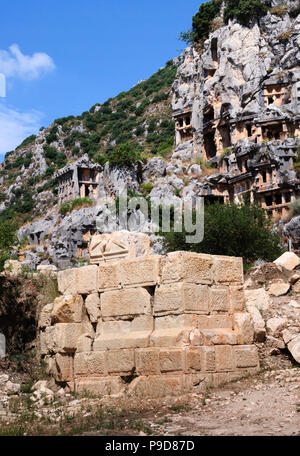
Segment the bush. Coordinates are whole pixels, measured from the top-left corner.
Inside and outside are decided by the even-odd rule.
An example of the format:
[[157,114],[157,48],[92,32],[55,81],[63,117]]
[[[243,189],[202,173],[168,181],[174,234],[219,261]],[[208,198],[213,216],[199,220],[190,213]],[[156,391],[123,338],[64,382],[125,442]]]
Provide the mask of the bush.
[[300,214],[300,199],[297,199],[297,200],[290,204],[290,213],[291,217],[299,216]]
[[9,221],[0,221],[0,271],[3,271],[4,264],[6,260],[10,257],[11,248],[16,241],[16,237],[15,233],[17,228],[15,222]]
[[201,253],[242,257],[246,263],[250,263],[260,258],[266,261],[274,261],[282,252],[280,245],[280,237],[276,234],[271,232],[271,222],[262,208],[257,205],[246,205],[240,206],[232,204],[226,205],[215,203],[205,207],[204,218],[204,240],[198,244],[187,244],[185,239],[187,233],[163,233],[165,249],[169,252],[179,250],[193,251]]
[[61,204],[60,209],[60,213],[61,215],[65,215],[69,212],[71,211],[71,207],[70,203],[66,202],[65,202]]
[[267,5],[263,3],[259,0],[226,0],[226,7],[224,11],[224,20],[227,24],[230,19],[236,19],[243,25],[247,26],[254,19],[256,19],[268,13],[268,9]]
[[85,207],[91,206],[94,204],[93,200],[87,197],[83,197],[85,198],[77,198],[70,202],[65,202],[61,204],[60,209],[60,213],[61,215],[65,215],[73,210],[78,209]]
[[36,135],[32,135],[28,137],[19,145],[17,149],[24,147],[30,144],[34,143],[35,139],[36,139]]
[[218,0],[211,0],[211,1],[204,3],[200,5],[198,13],[193,17],[193,29],[190,37],[188,31],[186,35],[181,33],[181,38],[190,41],[191,39],[194,41],[199,42],[208,36],[211,30],[211,24],[214,19],[219,15],[221,7],[222,2]]
[[300,1],[298,1],[298,2],[295,6],[291,8],[290,12],[290,16],[294,18],[296,18],[300,13]]
[[128,144],[124,144],[124,145],[113,151],[109,154],[108,159],[109,162],[111,166],[125,166],[130,167],[134,165],[137,161],[141,159],[140,153],[131,146]]
[[56,125],[52,127],[49,133],[49,134],[46,138],[47,145],[48,144],[50,144],[58,139],[57,138],[58,127]]
[[279,17],[283,17],[286,13],[288,9],[288,6],[286,4],[282,3],[275,5],[272,9],[271,7],[270,13]]

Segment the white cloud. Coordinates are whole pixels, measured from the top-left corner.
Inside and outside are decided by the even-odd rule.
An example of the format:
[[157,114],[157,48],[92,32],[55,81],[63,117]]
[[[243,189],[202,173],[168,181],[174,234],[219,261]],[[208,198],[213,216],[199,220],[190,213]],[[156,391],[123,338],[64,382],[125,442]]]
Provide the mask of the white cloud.
[[22,112],[9,107],[3,106],[0,105],[0,155],[4,154],[9,151],[14,149],[27,137],[37,132],[41,124],[41,120],[43,116],[41,112],[35,111],[33,110],[29,112]]
[[23,79],[27,79],[31,80],[39,78],[43,74],[55,69],[55,65],[52,59],[48,54],[40,52],[34,53],[32,56],[28,55],[24,55],[17,44],[14,44],[9,47],[9,51],[0,49],[0,73],[3,73],[7,77],[17,77]]

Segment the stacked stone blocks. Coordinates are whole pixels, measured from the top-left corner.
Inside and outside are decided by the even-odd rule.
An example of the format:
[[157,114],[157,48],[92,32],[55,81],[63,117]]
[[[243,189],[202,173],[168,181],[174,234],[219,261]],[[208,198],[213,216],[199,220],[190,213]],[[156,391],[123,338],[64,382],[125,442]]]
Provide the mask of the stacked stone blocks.
[[49,370],[57,382],[68,383],[71,388],[79,392],[87,391],[97,395],[128,393],[144,397],[160,397],[171,394],[179,395],[193,390],[200,391],[209,386],[217,386],[258,371],[259,365],[257,350],[253,344],[253,328],[249,314],[245,310],[242,259],[185,252],[177,252],[164,256],[150,256],[132,260],[122,260],[114,264],[89,266],[58,272],[58,284],[61,295],[53,304],[44,307],[40,317],[40,330],[41,350],[47,362]]

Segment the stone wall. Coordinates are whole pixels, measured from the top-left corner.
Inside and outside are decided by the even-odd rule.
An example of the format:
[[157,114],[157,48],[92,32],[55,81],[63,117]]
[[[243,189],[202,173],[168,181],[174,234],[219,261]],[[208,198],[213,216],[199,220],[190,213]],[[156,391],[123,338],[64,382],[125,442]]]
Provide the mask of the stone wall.
[[41,349],[51,373],[57,382],[64,382],[77,392],[87,392],[99,395],[126,393],[144,397],[161,397],[167,395],[178,395],[191,391],[201,391],[208,386],[217,386],[255,372],[259,369],[258,352],[253,344],[253,327],[249,314],[245,311],[242,259],[184,252],[177,252],[164,256],[150,256],[132,260],[126,259],[113,264],[95,265],[58,272],[58,284],[61,295],[54,303],[44,307],[39,320]]

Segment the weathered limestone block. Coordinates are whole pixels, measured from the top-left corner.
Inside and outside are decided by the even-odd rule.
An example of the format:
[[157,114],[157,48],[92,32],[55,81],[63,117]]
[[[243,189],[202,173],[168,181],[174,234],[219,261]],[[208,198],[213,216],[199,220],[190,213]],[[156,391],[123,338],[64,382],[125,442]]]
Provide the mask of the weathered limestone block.
[[289,283],[285,283],[279,282],[277,283],[272,283],[268,291],[269,294],[277,297],[282,296],[287,294],[290,289],[291,285]]
[[251,317],[248,313],[235,313],[234,316],[234,327],[235,331],[237,331],[239,335],[238,338],[238,343],[241,344],[249,345],[253,343],[254,337],[254,330],[253,323]]
[[122,350],[109,350],[107,353],[107,369],[110,374],[117,374],[122,376],[129,375],[133,372],[135,366],[134,357],[134,350],[128,349],[124,349]]
[[159,398],[167,396],[178,396],[185,392],[184,385],[184,375],[153,375],[149,376],[140,376],[132,381],[128,389],[128,393],[133,395],[134,397],[138,397],[145,398],[143,397]]
[[77,293],[77,284],[76,269],[65,269],[67,270],[59,271],[58,274],[58,289],[61,294],[72,295],[76,295]]
[[78,338],[76,349],[76,353],[89,352],[92,350],[92,346],[93,338],[87,333],[83,334]]
[[204,314],[209,314],[209,297],[208,286],[204,285],[196,285],[184,283],[174,283],[170,284],[162,285],[156,289],[154,300],[154,312],[156,315],[163,314],[177,314],[185,312],[190,312]]
[[54,327],[48,326],[45,330],[40,332],[40,346],[41,354],[45,354],[53,352],[55,352],[54,330]]
[[258,353],[257,349],[255,345],[244,345],[240,346],[237,346],[233,348],[234,353],[235,367],[239,368],[258,367],[259,367],[259,360]]
[[220,372],[218,373],[214,373],[213,375],[213,379],[212,386],[215,388],[217,388],[224,385],[228,383],[230,379],[230,374],[226,372],[222,373]]
[[188,372],[193,371],[199,371],[203,368],[202,357],[202,352],[201,348],[193,348],[186,350],[186,368]]
[[218,372],[223,371],[233,371],[235,367],[234,363],[233,350],[232,346],[228,345],[229,346],[216,346],[215,349],[216,369]]
[[245,295],[243,286],[229,286],[229,294],[230,300],[229,311],[231,314],[237,312],[244,312],[246,304],[245,299]]
[[81,296],[64,295],[55,299],[53,306],[52,314],[51,314],[53,322],[60,323],[81,323],[82,319],[83,300]]
[[132,260],[125,260],[119,264],[121,282],[124,287],[130,287],[153,286],[159,283],[160,277],[159,278],[160,268],[160,261],[161,257],[152,255],[152,256],[145,257]]
[[298,335],[290,342],[288,344],[288,348],[294,359],[299,363],[300,363],[300,335]]
[[37,271],[38,273],[49,277],[56,278],[57,276],[57,267],[54,265],[38,265],[37,267]]
[[214,314],[209,316],[209,329],[218,329],[223,328],[232,329],[233,327],[233,320],[232,316],[225,314]]
[[144,348],[142,349],[137,349],[135,352],[136,366],[136,370],[138,375],[151,375],[160,374],[160,369],[159,356],[160,348]]
[[242,258],[231,257],[221,256],[213,256],[213,277],[215,283],[230,283],[243,284],[244,279],[243,276],[243,262]]
[[135,288],[133,289],[128,289],[117,291],[104,292],[101,296],[101,309],[103,318],[108,317],[115,317],[130,316],[147,314],[151,314],[150,294],[146,289],[142,288]]
[[43,329],[49,326],[51,326],[51,315],[53,308],[53,303],[52,303],[44,306],[41,311],[39,316],[38,327],[41,329]]
[[162,259],[162,283],[164,284],[182,281],[197,284],[211,284],[213,279],[212,276],[212,258],[210,255],[187,252],[175,252],[169,254]]
[[176,349],[172,348],[168,348],[164,349],[161,349],[159,354],[160,368],[160,369],[162,373],[169,372],[184,371],[185,369],[185,361],[184,363],[185,354],[183,350],[179,348]]
[[202,364],[202,370],[205,372],[215,372],[216,370],[216,354],[215,347],[206,347],[206,346],[201,348]]
[[282,266],[290,271],[294,270],[296,267],[300,265],[300,259],[295,253],[291,252],[286,252],[273,262],[275,263]]
[[61,353],[71,353],[76,351],[78,340],[81,335],[85,332],[82,324],[76,323],[57,323],[54,327],[54,337],[55,351]]
[[75,384],[75,391],[78,393],[87,393],[92,394],[96,396],[104,396],[117,395],[123,392],[125,387],[125,383],[121,379],[120,377],[115,376],[113,377],[104,377],[100,378],[94,377],[82,378],[76,379]]
[[61,354],[56,354],[55,357],[55,363],[54,372],[53,374],[56,381],[61,382],[65,382],[72,381],[73,379],[73,357],[69,355]]
[[99,291],[106,291],[118,289],[120,288],[121,280],[120,276],[119,263],[114,263],[116,264],[100,264],[98,268],[98,279]]
[[95,340],[94,346],[94,350],[115,349],[148,347],[150,342],[150,336],[153,330],[154,324],[154,318],[150,315],[143,315],[133,319],[132,321],[125,321],[121,320],[100,322],[97,327],[97,332],[98,336]]
[[216,328],[212,329],[204,330],[199,330],[199,338],[194,337],[191,345],[202,345],[206,346],[221,345],[233,345],[237,344],[238,334],[231,329],[223,328]]
[[94,351],[90,352],[76,353],[74,359],[74,373],[76,378],[79,375],[107,375],[107,371],[106,352],[104,351],[99,351],[95,352]]
[[98,289],[98,269],[96,265],[90,265],[92,266],[87,266],[81,267],[77,269],[77,290],[79,294],[88,294],[97,293]]
[[22,273],[22,263],[17,260],[6,260],[4,264],[4,269],[5,273],[14,276],[16,276]]
[[217,312],[228,312],[229,310],[229,291],[228,287],[220,286],[215,286],[210,288],[210,310],[212,313]]
[[150,343],[151,346],[162,347],[173,347],[185,345],[189,344],[189,338],[191,330],[197,327],[198,321],[198,315],[187,314],[185,315],[170,315],[162,317],[155,317],[155,329],[151,336]]
[[87,266],[74,269],[67,269],[63,271],[58,271],[58,289],[61,294],[69,295],[84,294],[90,294],[98,292],[98,270],[96,265],[91,266]]
[[88,295],[85,301],[85,306],[89,316],[91,322],[96,324],[101,316],[100,303],[100,299],[98,293],[94,293],[89,295]]

